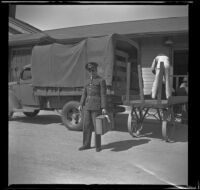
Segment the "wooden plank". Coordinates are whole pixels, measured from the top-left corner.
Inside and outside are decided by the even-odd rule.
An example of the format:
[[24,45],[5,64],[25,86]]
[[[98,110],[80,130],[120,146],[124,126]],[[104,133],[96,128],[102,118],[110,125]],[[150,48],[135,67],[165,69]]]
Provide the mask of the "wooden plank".
[[113,75],[113,82],[117,82],[115,83],[122,82],[126,82],[126,78],[118,77],[120,76]]
[[142,66],[138,65],[138,73],[139,81],[140,95],[141,100],[144,100],[144,96],[143,87],[142,74],[141,67]]
[[158,90],[157,97],[159,98],[157,98],[159,102],[161,100],[162,92],[162,85],[164,70],[164,64],[162,61],[160,64],[160,70],[159,77],[158,81],[159,79],[158,84]]
[[132,64],[137,63],[138,60],[136,59],[131,59],[131,62]]
[[115,72],[122,71],[120,72],[125,72],[126,74],[126,65],[125,67],[121,66],[117,66],[116,64],[114,71]]
[[146,77],[154,77],[154,75],[150,73],[143,73],[142,71],[142,75]]
[[126,67],[126,63],[122,61],[118,60],[116,60],[116,65],[119,66]]
[[145,88],[152,88],[153,83],[144,83]]
[[129,101],[130,97],[130,80],[131,72],[130,74],[131,70],[131,63],[129,62],[127,62],[127,80],[126,93],[126,101]]
[[126,82],[121,81],[117,81],[119,82],[116,82],[116,85],[118,89],[126,89]]
[[174,104],[187,103],[188,101],[188,96],[171,96],[168,100],[168,104]]
[[152,87],[152,85],[148,85],[150,86],[145,86],[145,89],[143,90],[147,91],[151,91]]
[[148,79],[143,78],[143,81],[146,83],[153,83],[154,79],[152,78],[146,78]]
[[142,69],[142,73],[148,74],[146,73],[153,75],[151,68],[147,68],[149,69]]
[[176,89],[178,89],[179,83],[179,78],[177,76],[176,81]]
[[120,50],[116,49],[115,52],[116,55],[123,57],[126,59],[128,59],[128,53],[126,53]]
[[126,78],[126,74],[127,76],[126,72],[118,71],[114,74],[114,76],[118,76],[122,78]]
[[153,73],[151,71],[147,71],[146,69],[146,71],[142,70],[142,73],[145,74],[153,75]]
[[158,101],[159,100],[144,100],[146,101],[140,100],[130,100],[129,102],[125,102],[125,105],[131,105],[135,107],[140,107],[142,106],[146,108],[164,108],[168,107],[168,101],[166,100],[161,100],[159,104]]
[[142,74],[145,75],[154,76],[153,73],[150,72],[146,72],[142,71]]
[[151,92],[152,88],[151,86],[146,86],[144,90],[147,91]]
[[142,67],[142,71],[151,71],[151,68],[149,67]]

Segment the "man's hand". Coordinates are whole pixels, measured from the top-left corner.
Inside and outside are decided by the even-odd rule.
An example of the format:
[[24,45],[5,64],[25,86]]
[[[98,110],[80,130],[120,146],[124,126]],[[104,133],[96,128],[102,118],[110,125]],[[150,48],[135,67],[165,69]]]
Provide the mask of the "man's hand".
[[81,113],[82,110],[82,108],[81,104],[78,108],[78,109]]
[[102,113],[104,116],[107,112],[106,109],[102,109]]
[[152,69],[152,72],[155,76],[156,72],[155,69]]

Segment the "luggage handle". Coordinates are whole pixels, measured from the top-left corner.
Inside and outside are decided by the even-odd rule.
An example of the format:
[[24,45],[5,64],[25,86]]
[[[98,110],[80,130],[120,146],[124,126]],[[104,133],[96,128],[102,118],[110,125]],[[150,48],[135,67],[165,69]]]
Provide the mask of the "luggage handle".
[[107,114],[103,114],[106,118],[109,123],[111,122],[109,116]]

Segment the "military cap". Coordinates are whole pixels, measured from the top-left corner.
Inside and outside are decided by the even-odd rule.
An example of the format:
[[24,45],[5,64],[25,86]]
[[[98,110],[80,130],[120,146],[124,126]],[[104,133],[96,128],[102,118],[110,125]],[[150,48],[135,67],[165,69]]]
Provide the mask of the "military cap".
[[98,67],[98,63],[94,62],[88,62],[85,66],[86,70],[90,70],[92,68],[96,67],[97,68]]

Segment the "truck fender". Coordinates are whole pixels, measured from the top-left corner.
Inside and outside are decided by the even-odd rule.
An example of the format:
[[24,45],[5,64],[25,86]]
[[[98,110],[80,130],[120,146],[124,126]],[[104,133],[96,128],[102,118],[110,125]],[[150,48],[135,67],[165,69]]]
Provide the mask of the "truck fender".
[[9,103],[8,101],[9,105],[9,113],[14,112],[14,109],[20,109],[21,107],[20,101],[15,95],[13,91],[9,89]]

